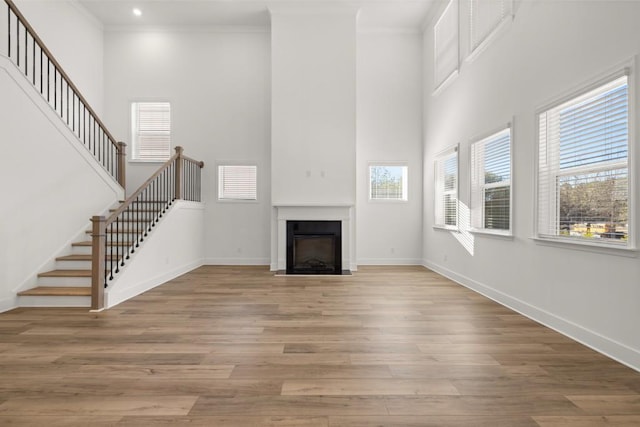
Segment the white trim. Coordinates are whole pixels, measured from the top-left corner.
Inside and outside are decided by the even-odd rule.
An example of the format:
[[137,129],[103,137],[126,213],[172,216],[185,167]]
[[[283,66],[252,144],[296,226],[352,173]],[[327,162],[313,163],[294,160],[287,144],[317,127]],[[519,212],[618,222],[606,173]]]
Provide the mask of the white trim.
[[396,265],[405,266],[413,266],[422,264],[422,260],[419,258],[362,258],[357,260],[357,264],[363,266],[367,265],[374,266]]
[[493,43],[493,41],[500,37],[511,25],[514,19],[513,0],[509,1],[511,5],[511,9],[510,13],[502,18],[501,20],[491,32],[474,48],[472,41],[472,33],[470,29],[469,33],[469,47],[470,51],[465,60],[465,61],[470,63],[474,61]]
[[258,25],[254,26],[248,25],[192,25],[155,25],[143,26],[136,24],[126,25],[109,25],[104,28],[104,32],[115,33],[125,32],[134,33],[224,33],[261,33],[268,34],[271,30],[270,25]]
[[627,346],[561,317],[497,290],[487,285],[472,279],[464,275],[456,273],[440,265],[425,259],[422,265],[427,268],[450,279],[459,284],[496,302],[516,312],[580,343],[635,370],[640,372],[640,351]]
[[271,265],[269,257],[257,258],[239,258],[213,257],[211,258],[205,258],[203,261],[203,265],[218,266],[223,266],[227,265],[234,266],[269,266]]
[[583,240],[578,237],[574,238],[568,237],[550,237],[534,236],[530,238],[536,243],[542,245],[562,248],[574,250],[578,250],[617,256],[632,257],[637,257],[640,252],[637,248],[630,247],[626,245],[618,244],[614,242],[602,242],[602,243],[592,240]]

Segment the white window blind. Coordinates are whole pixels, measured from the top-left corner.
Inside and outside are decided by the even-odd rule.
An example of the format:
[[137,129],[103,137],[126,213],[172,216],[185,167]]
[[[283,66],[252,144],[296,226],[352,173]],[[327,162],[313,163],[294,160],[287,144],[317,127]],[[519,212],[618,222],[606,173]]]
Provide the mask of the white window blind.
[[170,103],[166,102],[134,102],[132,106],[132,159],[144,161],[167,161],[171,156],[171,114]]
[[370,200],[397,200],[404,201],[408,200],[408,167],[403,165],[370,165],[369,169],[370,187]]
[[435,209],[435,225],[442,227],[456,229],[458,224],[458,152],[457,147],[443,153],[436,158],[434,167],[435,175],[435,199],[434,203]]
[[512,14],[512,0],[471,0],[470,5],[470,43],[471,51],[475,50],[495,32],[505,20],[511,18]]
[[451,0],[434,26],[434,48],[435,56],[434,61],[435,67],[434,72],[436,89],[440,86],[454,74],[457,72],[459,64],[459,39],[458,16],[458,4],[457,0]]
[[629,221],[630,215],[628,167],[629,125],[629,103],[628,80],[626,73],[606,84],[551,108],[539,114],[538,214],[537,232],[540,237],[553,237],[605,243],[626,244],[629,233]]
[[257,200],[257,166],[253,165],[218,165],[218,198],[221,200]]
[[475,142],[471,146],[471,224],[473,228],[487,231],[498,230],[505,232],[511,230],[511,129],[507,128],[490,136]]

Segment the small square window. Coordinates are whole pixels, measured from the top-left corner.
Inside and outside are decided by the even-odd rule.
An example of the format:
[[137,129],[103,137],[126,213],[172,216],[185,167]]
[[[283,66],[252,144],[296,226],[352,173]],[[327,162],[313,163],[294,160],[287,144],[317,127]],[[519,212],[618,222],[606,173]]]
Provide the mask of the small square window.
[[370,190],[369,195],[370,200],[385,200],[408,201],[408,167],[405,165],[369,165]]
[[257,200],[257,166],[253,165],[218,165],[218,200]]

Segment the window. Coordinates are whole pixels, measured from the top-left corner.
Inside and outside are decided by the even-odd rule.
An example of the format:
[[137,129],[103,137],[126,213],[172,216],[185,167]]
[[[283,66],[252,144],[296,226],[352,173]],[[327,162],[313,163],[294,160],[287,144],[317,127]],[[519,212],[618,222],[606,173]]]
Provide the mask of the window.
[[472,53],[491,38],[498,30],[503,22],[505,22],[512,17],[512,0],[471,0],[470,5],[470,46]]
[[509,127],[490,136],[475,142],[471,146],[471,224],[474,229],[490,232],[510,232],[511,228],[511,131]]
[[629,132],[629,109],[628,78],[626,73],[605,84],[539,113],[538,212],[537,233],[540,238],[558,238],[571,241],[626,245],[629,234]]
[[458,151],[457,146],[439,155],[436,159],[434,167],[435,171],[435,225],[438,227],[457,229],[458,223]]
[[218,200],[257,200],[257,166],[253,165],[218,165]]
[[444,83],[457,74],[459,63],[459,46],[458,23],[458,5],[457,0],[451,0],[434,26],[434,48],[435,56],[434,60],[435,68],[434,70],[436,90],[441,87]]
[[408,167],[405,165],[370,165],[369,169],[370,185],[369,200],[389,200],[408,201],[407,179],[408,175]]
[[163,162],[167,160],[171,157],[171,131],[170,104],[167,102],[136,102],[132,104],[131,112],[132,118],[132,160],[145,161]]

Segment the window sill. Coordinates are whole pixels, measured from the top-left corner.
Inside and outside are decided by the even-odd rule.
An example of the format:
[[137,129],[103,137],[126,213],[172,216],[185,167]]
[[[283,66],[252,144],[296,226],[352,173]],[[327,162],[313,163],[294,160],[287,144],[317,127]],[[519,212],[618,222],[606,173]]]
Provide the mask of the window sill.
[[234,199],[217,199],[216,201],[220,203],[227,204],[256,204],[260,203],[260,201],[256,199],[257,200]]
[[455,232],[457,233],[460,231],[458,227],[441,225],[434,225],[433,228],[434,230],[445,231]]
[[618,245],[614,244],[596,243],[577,241],[572,241],[560,238],[554,238],[532,237],[531,239],[537,244],[554,247],[597,253],[616,256],[620,256],[634,258],[638,256],[638,249],[631,247]]
[[155,164],[163,164],[165,163],[170,159],[168,158],[164,160],[150,160],[136,159],[132,159],[128,160],[128,163]]
[[400,199],[370,199],[372,198],[368,199],[368,202],[376,204],[380,203],[384,204],[388,203],[393,204],[401,203],[400,204],[408,203],[408,200]]
[[484,236],[497,238],[501,239],[512,240],[514,239],[513,233],[510,231],[495,231],[487,229],[471,229],[470,232],[475,235],[480,235]]

